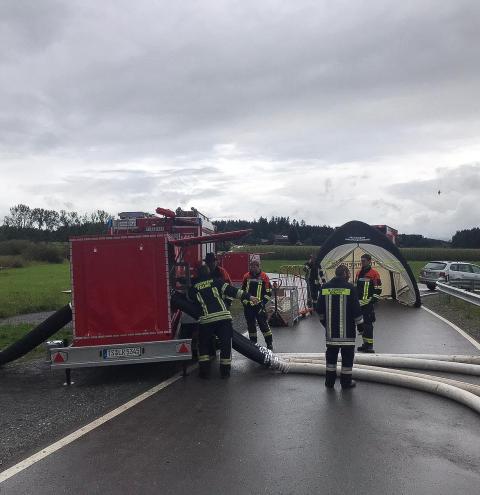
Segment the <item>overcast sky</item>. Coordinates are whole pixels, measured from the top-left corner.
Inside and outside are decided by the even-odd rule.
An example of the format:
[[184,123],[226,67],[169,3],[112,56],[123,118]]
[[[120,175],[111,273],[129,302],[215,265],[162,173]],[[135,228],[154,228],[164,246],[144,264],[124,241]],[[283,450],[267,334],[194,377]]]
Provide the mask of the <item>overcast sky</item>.
[[377,1],[334,0],[256,1],[196,0],[0,0],[0,220],[14,204],[86,212],[101,208],[114,213],[127,210],[155,211],[155,207],[194,207],[216,219],[283,215],[310,223],[336,226],[353,219],[374,223],[386,223],[404,232],[448,239],[459,229],[480,225],[480,1],[451,0]]

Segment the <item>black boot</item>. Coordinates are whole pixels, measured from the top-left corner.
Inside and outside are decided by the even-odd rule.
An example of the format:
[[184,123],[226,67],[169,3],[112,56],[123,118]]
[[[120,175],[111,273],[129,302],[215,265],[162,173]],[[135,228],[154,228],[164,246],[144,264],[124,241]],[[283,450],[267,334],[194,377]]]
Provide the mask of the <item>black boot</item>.
[[327,369],[325,377],[325,387],[330,388],[330,389],[334,388],[335,383],[336,379],[336,371],[328,371]]
[[199,372],[198,377],[204,379],[208,379],[210,375],[210,361],[203,361],[199,362]]
[[340,380],[342,389],[348,389],[353,388],[356,386],[356,382],[352,379],[352,375],[350,374],[341,374]]
[[230,365],[220,365],[220,372],[221,378],[228,378],[230,377],[231,367]]

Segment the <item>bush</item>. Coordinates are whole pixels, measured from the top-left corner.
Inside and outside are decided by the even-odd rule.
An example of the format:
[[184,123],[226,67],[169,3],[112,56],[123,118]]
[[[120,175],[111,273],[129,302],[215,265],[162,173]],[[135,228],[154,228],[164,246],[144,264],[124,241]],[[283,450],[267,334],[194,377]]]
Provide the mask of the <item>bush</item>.
[[20,255],[33,244],[31,241],[25,240],[11,240],[7,241],[0,242],[0,256],[7,255]]
[[25,266],[25,261],[22,257],[18,256],[0,256],[0,268],[4,269],[5,268],[21,268]]
[[56,246],[44,244],[32,244],[24,251],[23,256],[28,260],[37,261],[41,261],[49,263],[62,263],[64,258],[63,257],[60,248]]

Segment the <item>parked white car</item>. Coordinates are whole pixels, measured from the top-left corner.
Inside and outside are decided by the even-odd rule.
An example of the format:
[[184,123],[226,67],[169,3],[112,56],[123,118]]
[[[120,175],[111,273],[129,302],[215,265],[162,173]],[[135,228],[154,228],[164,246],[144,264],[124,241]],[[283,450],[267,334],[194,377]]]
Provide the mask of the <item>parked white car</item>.
[[471,263],[452,261],[433,261],[426,264],[420,273],[419,282],[425,283],[430,290],[435,290],[437,282],[449,283],[455,286],[468,289],[473,288],[473,284],[480,286],[480,266]]

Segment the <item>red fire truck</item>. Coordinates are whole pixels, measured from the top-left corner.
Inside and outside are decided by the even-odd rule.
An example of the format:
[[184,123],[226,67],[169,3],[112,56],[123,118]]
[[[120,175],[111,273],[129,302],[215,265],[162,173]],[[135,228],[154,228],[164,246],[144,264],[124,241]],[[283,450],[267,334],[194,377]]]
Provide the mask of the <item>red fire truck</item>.
[[373,225],[371,226],[376,228],[381,232],[394,244],[396,244],[397,237],[399,232],[395,229],[389,226],[385,225]]
[[207,252],[214,251],[216,242],[238,238],[248,234],[249,230],[215,234],[213,224],[203,215],[196,210],[187,211],[156,208],[157,215],[135,212],[119,213],[119,219],[111,221],[109,235],[75,237],[70,240],[71,258],[73,341],[68,347],[50,348],[51,368],[70,368],[191,359],[191,340],[178,338],[180,311],[171,310],[170,297],[173,290],[185,288]]

